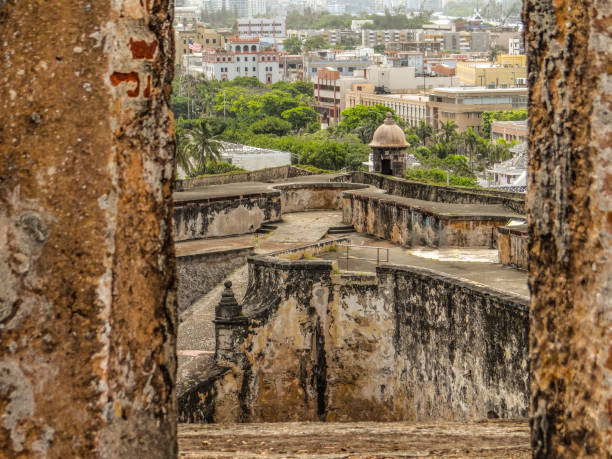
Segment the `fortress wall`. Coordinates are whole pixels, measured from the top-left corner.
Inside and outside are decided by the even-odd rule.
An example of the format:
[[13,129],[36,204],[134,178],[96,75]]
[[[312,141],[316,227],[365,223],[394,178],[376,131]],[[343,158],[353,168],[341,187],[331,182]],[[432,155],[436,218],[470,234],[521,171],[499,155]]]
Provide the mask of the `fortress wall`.
[[347,181],[353,183],[359,183],[371,185],[384,190],[388,193],[393,195],[435,202],[441,202],[461,204],[477,204],[502,205],[514,212],[525,215],[525,194],[490,190],[471,189],[427,184],[384,175],[358,171],[353,171],[332,180],[339,181]]
[[281,200],[279,191],[246,195],[203,199],[195,201],[176,203],[174,210],[174,235],[176,241],[181,241],[242,234],[255,232],[263,223],[279,221],[281,213]]
[[231,173],[181,180],[176,180],[176,191],[186,191],[194,188],[205,187],[211,185],[217,185],[247,182],[266,182],[290,178],[310,175],[314,175],[313,172],[293,166],[281,166],[253,171]]
[[368,234],[406,246],[420,245],[440,247],[445,246],[476,247],[492,247],[495,242],[494,228],[508,223],[508,217],[482,216],[473,216],[467,217],[439,215],[395,201],[384,196],[366,196],[355,193],[345,192],[343,196],[343,222],[352,224],[357,231]]
[[337,210],[342,208],[342,198],[341,193],[349,189],[357,189],[366,188],[367,185],[340,183],[306,183],[302,184],[296,184],[280,185],[273,187],[281,192],[281,205],[282,213],[287,213],[314,210]]
[[499,227],[496,229],[497,243],[500,263],[518,268],[518,269],[527,270],[528,262],[528,250],[529,236],[526,231],[520,231],[507,227]]
[[[426,270],[390,265],[379,267],[376,275],[352,273],[334,274],[332,261],[291,261],[265,257],[254,257],[249,260],[249,286],[242,309],[249,325],[236,330],[233,356],[218,364],[227,366],[228,370],[183,392],[179,400],[182,420],[216,422],[257,421],[326,421],[456,420],[492,417],[523,417],[528,411],[528,322],[527,299],[516,295],[510,295],[470,282]],[[197,413],[205,413],[207,418],[199,418]]]
[[241,247],[234,249],[226,249],[193,253],[186,255],[177,255],[178,299],[179,313],[186,311],[194,301],[205,295],[237,268],[245,264],[248,256],[253,255],[255,247]]

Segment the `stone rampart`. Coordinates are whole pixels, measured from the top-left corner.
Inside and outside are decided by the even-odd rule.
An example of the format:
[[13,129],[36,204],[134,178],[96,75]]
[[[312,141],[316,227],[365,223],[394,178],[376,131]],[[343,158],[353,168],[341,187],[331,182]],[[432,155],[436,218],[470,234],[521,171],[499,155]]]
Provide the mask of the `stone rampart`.
[[469,204],[502,205],[510,210],[519,214],[525,214],[525,195],[521,193],[516,193],[485,189],[475,189],[427,184],[379,174],[358,171],[354,171],[332,179],[335,181],[367,184],[379,188],[392,195],[434,202],[442,202],[458,204]]
[[228,173],[226,174],[214,175],[176,181],[176,191],[184,191],[196,188],[214,185],[249,182],[265,182],[309,175],[314,175],[313,172],[293,166],[281,166],[253,171]]
[[528,266],[528,250],[529,236],[527,230],[527,225],[521,225],[517,227],[509,227],[505,226],[496,228],[497,236],[497,244],[499,256],[499,260],[501,264],[512,266],[522,270],[527,270]]
[[254,255],[254,247],[249,246],[230,249],[210,250],[186,254],[177,256],[178,296],[179,313],[186,311],[192,304],[196,300],[207,294],[216,285],[224,279],[235,269],[245,264],[248,256]]
[[[216,364],[229,369],[184,391],[179,399],[181,420],[194,422],[281,421],[373,421],[484,418],[488,416],[523,417],[528,411],[528,322],[527,299],[488,288],[481,285],[422,269],[390,265],[379,267],[376,274],[336,273],[331,261],[302,260],[292,261],[269,257],[251,257],[249,261],[249,285],[242,308],[249,325],[241,325],[232,336],[233,354],[224,348],[223,359]],[[206,418],[199,418],[197,413],[206,413]]]
[[264,223],[278,221],[281,215],[281,201],[280,192],[275,191],[270,192],[221,197],[205,198],[175,203],[174,215],[175,241],[181,241],[242,234],[256,231]]
[[325,182],[323,183],[309,183],[278,185],[273,187],[281,192],[281,205],[282,213],[287,213],[314,210],[326,210],[324,209],[336,210],[342,208],[342,198],[341,193],[346,190],[367,188],[367,185],[333,182]]
[[509,217],[501,215],[453,215],[437,213],[420,207],[407,204],[386,195],[365,195],[358,193],[344,192],[343,197],[343,222],[352,224],[358,232],[368,234],[406,246],[420,245],[433,246],[492,247],[495,242],[494,228],[507,224]]

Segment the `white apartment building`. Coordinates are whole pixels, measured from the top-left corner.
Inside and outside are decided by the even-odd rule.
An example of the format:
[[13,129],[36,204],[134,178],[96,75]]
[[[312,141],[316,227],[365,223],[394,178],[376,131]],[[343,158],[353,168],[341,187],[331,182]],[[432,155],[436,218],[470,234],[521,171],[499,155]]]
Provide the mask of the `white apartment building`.
[[518,37],[512,37],[514,38],[509,38],[508,43],[508,50],[509,50],[508,54],[513,55],[520,55],[525,54],[524,51],[523,41],[522,38]]
[[241,39],[232,37],[223,50],[203,49],[202,56],[203,65],[202,73],[205,78],[211,80],[232,80],[237,77],[257,77],[263,84],[272,84],[279,81],[279,52],[274,48],[262,48],[258,38]]
[[399,116],[411,126],[417,126],[421,120],[429,125],[427,103],[429,99],[427,95],[405,94],[375,94],[372,90],[372,85],[367,85],[353,84],[351,90],[346,91],[345,96],[345,108],[349,108],[358,105],[372,106],[379,105],[383,105],[392,109]]
[[286,37],[286,19],[281,17],[271,18],[259,18],[250,17],[246,18],[237,19],[237,31],[240,38],[252,38],[256,37],[263,38],[282,38]]

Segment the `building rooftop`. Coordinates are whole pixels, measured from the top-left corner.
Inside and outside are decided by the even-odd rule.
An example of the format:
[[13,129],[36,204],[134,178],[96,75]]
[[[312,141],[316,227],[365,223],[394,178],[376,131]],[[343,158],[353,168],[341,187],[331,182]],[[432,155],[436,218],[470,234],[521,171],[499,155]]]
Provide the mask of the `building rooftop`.
[[480,92],[493,93],[506,93],[510,92],[515,93],[522,93],[527,94],[527,87],[519,88],[489,88],[481,86],[475,87],[465,87],[434,88],[433,91],[437,92],[446,93],[455,93],[459,92],[464,93],[476,93]]

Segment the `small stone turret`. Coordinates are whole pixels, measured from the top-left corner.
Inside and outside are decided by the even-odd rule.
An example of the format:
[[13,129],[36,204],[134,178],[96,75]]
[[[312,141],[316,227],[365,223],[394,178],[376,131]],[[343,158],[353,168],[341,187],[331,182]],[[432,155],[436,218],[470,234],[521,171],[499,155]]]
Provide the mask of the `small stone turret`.
[[248,324],[248,319],[243,315],[241,306],[237,301],[231,288],[232,284],[230,280],[224,283],[225,288],[220,301],[215,309],[215,318],[213,321],[215,325],[215,358],[217,362],[222,362],[238,364],[242,354],[241,345],[245,337]]
[[402,129],[396,124],[390,112],[387,112],[385,122],[375,130],[372,141],[369,145],[372,148],[374,168],[374,172],[401,177],[405,176],[406,162],[406,149],[409,145],[406,141],[405,135]]

